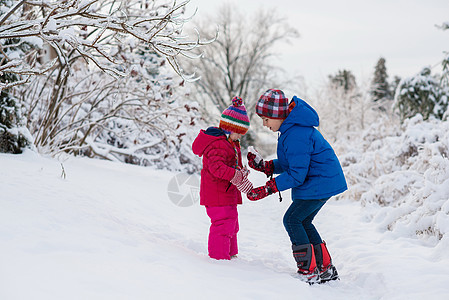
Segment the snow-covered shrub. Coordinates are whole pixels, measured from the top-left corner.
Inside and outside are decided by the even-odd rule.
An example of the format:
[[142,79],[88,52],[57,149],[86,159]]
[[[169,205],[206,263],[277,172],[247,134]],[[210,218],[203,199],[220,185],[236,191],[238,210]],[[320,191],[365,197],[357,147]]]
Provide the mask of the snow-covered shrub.
[[[449,99],[448,101],[447,99],[449,96],[449,53],[446,53],[446,57],[443,59],[442,66],[443,70],[441,78],[441,86],[443,90],[443,93],[446,97],[446,103],[448,103]],[[446,111],[443,116],[443,119],[449,119],[449,104],[447,105],[446,106]]]
[[434,118],[426,120],[419,114],[414,117],[405,121],[402,127],[387,124],[382,120],[371,125],[359,138],[359,143],[353,141],[350,145],[338,141],[341,162],[348,181],[349,189],[344,195],[358,201],[367,207],[376,207],[371,211],[373,219],[381,223],[385,229],[396,231],[412,236],[432,236],[439,240],[449,237],[449,121],[441,121]]
[[[200,120],[195,105],[187,96],[184,80],[193,79],[185,74],[178,62],[178,56],[191,56],[190,51],[209,42],[202,42],[197,35],[193,40],[182,33],[183,26],[189,19],[184,17],[185,7],[188,2],[127,0],[123,1],[93,0],[55,1],[46,0],[42,1],[8,1],[12,4],[11,9],[0,8],[6,13],[0,25],[0,38],[20,36],[39,40],[45,52],[35,50],[6,58],[6,66],[1,70],[6,74],[20,75],[27,74],[26,81],[30,84],[15,87],[15,94],[26,110],[27,126],[33,135],[39,151],[55,155],[64,152],[177,170],[182,169],[192,172],[198,166],[193,161],[190,145],[193,138],[189,133],[197,131],[195,126]],[[10,85],[0,83],[0,88],[4,89]]]
[[190,100],[181,78],[175,77],[166,65],[162,66],[164,59],[149,53],[144,57],[153,59],[140,59],[131,52],[127,54],[130,63],[140,62],[132,66],[131,76],[116,79],[100,71],[93,71],[81,62],[74,67],[78,70],[72,73],[68,78],[63,95],[53,116],[53,121],[49,122],[48,107],[52,100],[52,85],[45,85],[55,79],[52,75],[33,82],[22,94],[23,101],[27,106],[29,127],[36,138],[36,143],[42,152],[53,154],[64,152],[142,165],[149,165],[174,170],[196,171],[198,165],[190,148],[193,137],[191,132],[197,132],[201,122],[196,103]]
[[344,170],[349,189],[343,196],[353,199],[359,200],[364,193],[369,190],[373,182],[381,175],[392,172],[394,164],[384,164],[383,162],[385,155],[382,151],[392,151],[392,149],[388,149],[390,140],[395,138],[400,135],[400,129],[394,120],[388,118],[386,114],[381,114],[376,121],[371,123],[366,129],[357,133],[343,135],[337,140],[333,146],[338,156]]
[[441,87],[438,80],[433,76],[431,74],[430,68],[424,68],[418,75],[402,79],[397,88],[395,95],[394,109],[398,110],[399,113],[402,120],[419,114],[423,115],[424,119],[428,119],[431,115],[441,120],[448,106],[448,96],[447,89]]

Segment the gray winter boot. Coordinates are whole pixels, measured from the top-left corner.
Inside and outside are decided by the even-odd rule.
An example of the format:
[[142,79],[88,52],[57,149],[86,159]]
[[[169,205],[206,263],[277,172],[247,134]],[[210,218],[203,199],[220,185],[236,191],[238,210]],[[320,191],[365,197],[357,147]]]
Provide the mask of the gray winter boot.
[[320,281],[319,275],[319,271],[316,266],[316,262],[314,248],[312,244],[304,244],[302,245],[292,245],[293,255],[297,263],[299,278],[304,281],[310,284],[319,283]]

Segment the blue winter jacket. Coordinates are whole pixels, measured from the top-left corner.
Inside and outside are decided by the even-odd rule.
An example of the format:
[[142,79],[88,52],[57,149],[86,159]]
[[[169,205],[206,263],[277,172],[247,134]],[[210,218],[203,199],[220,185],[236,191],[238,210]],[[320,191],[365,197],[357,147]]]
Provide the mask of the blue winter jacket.
[[277,154],[278,158],[274,160],[274,174],[281,174],[275,178],[277,188],[281,191],[292,188],[292,200],[302,199],[304,200],[317,199],[325,199],[337,194],[341,193],[347,189],[346,181],[341,166],[335,153],[330,145],[315,127],[319,125],[319,117],[315,110],[304,101],[294,96],[292,100],[296,105],[282,124],[279,129],[280,135],[278,139]]

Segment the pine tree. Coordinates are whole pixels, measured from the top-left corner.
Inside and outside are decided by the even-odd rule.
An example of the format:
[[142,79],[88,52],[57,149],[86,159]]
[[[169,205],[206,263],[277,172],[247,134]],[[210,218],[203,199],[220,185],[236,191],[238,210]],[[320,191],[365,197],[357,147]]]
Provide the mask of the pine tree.
[[[28,140],[19,129],[21,126],[21,116],[17,99],[10,94],[10,89],[0,91],[0,153],[12,153],[16,154],[21,153],[23,148],[29,144]],[[10,74],[2,74],[0,77],[0,82],[12,82],[17,81],[17,77]],[[3,58],[1,52],[0,54],[0,62]]]
[[[27,130],[21,126],[22,118],[20,112],[18,101],[12,94],[12,88],[0,90],[0,153],[12,153],[17,154],[22,152],[23,148],[30,144],[30,138]],[[0,65],[4,65],[9,61],[9,57],[14,57],[15,53],[14,52],[26,50],[30,46],[17,38],[0,40]],[[19,80],[18,76],[12,73],[5,72],[3,73],[0,72],[0,83],[11,83]],[[12,5],[12,1],[0,0],[0,6],[9,7]],[[0,10],[0,18],[5,11]]]
[[385,65],[386,61],[384,58],[380,58],[377,63],[375,67],[374,77],[371,84],[370,93],[374,102],[384,99],[391,99],[389,84],[387,80],[388,78],[387,70]]
[[357,87],[356,82],[355,76],[353,75],[351,71],[345,70],[339,70],[336,76],[329,75],[330,84],[336,89],[342,88],[346,94],[353,90]]

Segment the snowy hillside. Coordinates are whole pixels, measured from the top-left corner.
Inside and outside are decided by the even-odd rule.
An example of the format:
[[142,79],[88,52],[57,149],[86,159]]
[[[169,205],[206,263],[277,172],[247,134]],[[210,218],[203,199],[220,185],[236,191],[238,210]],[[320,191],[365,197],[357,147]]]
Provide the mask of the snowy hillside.
[[[148,168],[96,160],[71,158],[63,163],[66,177],[61,176],[63,172],[59,161],[38,156],[31,151],[17,156],[0,153],[0,299],[8,300],[25,299],[283,299],[441,299],[446,299],[449,292],[449,258],[433,247],[433,242],[385,232],[376,222],[371,222],[372,208],[368,210],[356,202],[345,199],[331,200],[317,217],[316,222],[328,245],[342,280],[323,285],[308,286],[292,276],[295,270],[288,237],[282,225],[282,217],[290,202],[289,194],[284,192],[284,201],[280,204],[276,195],[255,203],[246,200],[239,208],[241,229],[239,234],[240,252],[238,258],[230,261],[215,261],[207,258],[207,238],[209,222],[203,207],[196,204],[186,207],[175,205],[167,194],[167,185],[177,174]],[[259,184],[265,183],[264,177],[253,172],[250,179]]]

